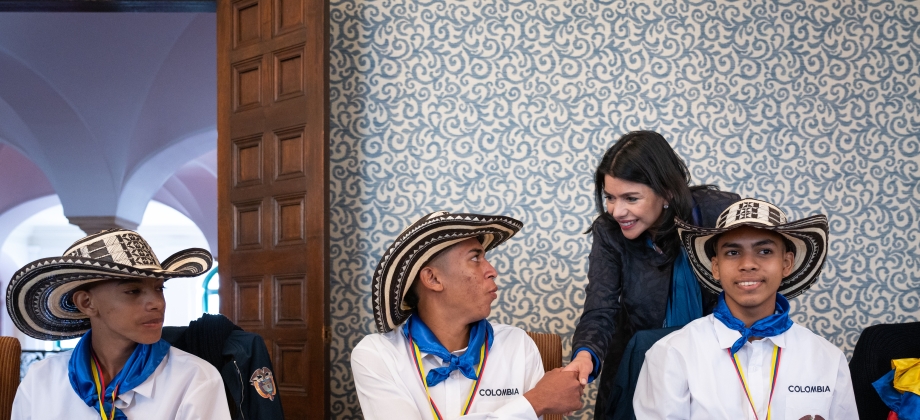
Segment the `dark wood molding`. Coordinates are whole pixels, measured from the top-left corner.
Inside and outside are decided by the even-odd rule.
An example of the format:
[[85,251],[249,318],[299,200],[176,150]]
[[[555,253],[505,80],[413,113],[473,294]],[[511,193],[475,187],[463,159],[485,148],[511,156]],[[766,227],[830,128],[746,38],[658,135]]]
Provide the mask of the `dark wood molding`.
[[212,13],[216,11],[216,0],[0,0],[0,12],[173,12],[196,13]]

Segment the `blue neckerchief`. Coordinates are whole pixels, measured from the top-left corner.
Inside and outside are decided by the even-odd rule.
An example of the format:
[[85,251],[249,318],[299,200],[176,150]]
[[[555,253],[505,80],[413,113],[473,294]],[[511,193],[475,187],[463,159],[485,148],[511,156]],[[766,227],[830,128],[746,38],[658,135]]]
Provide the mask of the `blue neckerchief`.
[[[112,409],[112,394],[117,384],[119,395],[129,391],[142,383],[154,372],[168,352],[170,347],[169,343],[162,339],[151,345],[138,344],[122,369],[114,378],[106,378],[105,397],[103,401],[104,410],[109,414]],[[99,397],[96,389],[91,366],[92,358],[91,329],[83,336],[74,349],[69,362],[68,375],[73,389],[78,395],[89,407],[98,412],[99,406]],[[122,411],[116,408],[114,419],[128,420]]]
[[470,337],[467,349],[462,356],[453,355],[439,342],[437,338],[417,315],[413,313],[404,325],[403,330],[408,339],[409,335],[421,351],[437,356],[450,365],[443,367],[431,369],[426,376],[427,386],[432,387],[447,379],[452,371],[459,369],[464,376],[473,380],[477,379],[476,369],[480,360],[480,349],[484,341],[487,340],[487,348],[490,349],[493,341],[493,330],[491,324],[484,319],[471,324]]
[[776,298],[776,308],[775,313],[755,322],[750,328],[746,328],[744,323],[732,315],[724,300],[724,290],[719,296],[718,303],[713,313],[714,317],[720,321],[729,328],[741,332],[741,337],[731,346],[731,354],[733,355],[752,337],[773,337],[783,333],[792,327],[793,323],[788,314],[790,307],[786,298],[777,292]]
[[691,268],[686,252],[681,248],[680,253],[674,262],[672,275],[671,290],[668,300],[665,321],[663,327],[683,326],[703,315],[702,298],[699,284],[696,277]]

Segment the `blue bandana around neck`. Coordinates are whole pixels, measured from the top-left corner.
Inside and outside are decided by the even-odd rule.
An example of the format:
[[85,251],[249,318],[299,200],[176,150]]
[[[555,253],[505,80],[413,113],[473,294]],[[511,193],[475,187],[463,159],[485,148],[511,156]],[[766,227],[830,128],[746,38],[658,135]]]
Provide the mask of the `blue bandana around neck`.
[[717,305],[713,313],[714,317],[720,321],[730,329],[741,332],[741,337],[731,346],[731,354],[733,355],[752,337],[773,337],[783,333],[792,327],[793,323],[788,314],[790,307],[787,299],[777,292],[776,298],[775,313],[757,321],[749,328],[732,314],[726,304],[723,291],[719,296]]
[[480,361],[480,349],[484,341],[488,343],[486,348],[490,349],[493,341],[493,329],[490,323],[484,319],[471,324],[470,337],[467,349],[463,355],[457,356],[452,354],[442,345],[434,334],[416,314],[412,314],[403,327],[403,334],[411,337],[418,347],[420,351],[435,355],[443,360],[448,366],[432,369],[427,373],[426,380],[428,387],[435,386],[448,378],[451,372],[458,369],[466,377],[473,380],[477,379],[476,369]]
[[[117,385],[119,395],[131,390],[145,381],[154,372],[168,352],[170,347],[169,343],[162,339],[152,345],[138,344],[120,372],[113,378],[106,378],[105,398],[103,400],[103,406],[106,413],[110,413],[112,409],[112,393]],[[73,389],[78,395],[89,407],[98,412],[99,408],[99,400],[92,371],[92,343],[90,330],[83,336],[74,349],[69,362],[68,375]],[[127,420],[125,414],[116,407],[114,420]]]

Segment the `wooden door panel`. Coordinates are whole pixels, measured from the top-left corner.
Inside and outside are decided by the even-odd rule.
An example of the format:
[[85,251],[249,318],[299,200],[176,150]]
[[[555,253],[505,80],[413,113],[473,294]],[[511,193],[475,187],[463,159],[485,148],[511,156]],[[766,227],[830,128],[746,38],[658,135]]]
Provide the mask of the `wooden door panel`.
[[328,98],[327,77],[328,7],[325,1],[305,0],[219,0],[218,5],[218,137],[221,310],[242,328],[262,335],[272,355],[276,381],[287,418],[328,418],[328,340],[326,336],[328,321]]

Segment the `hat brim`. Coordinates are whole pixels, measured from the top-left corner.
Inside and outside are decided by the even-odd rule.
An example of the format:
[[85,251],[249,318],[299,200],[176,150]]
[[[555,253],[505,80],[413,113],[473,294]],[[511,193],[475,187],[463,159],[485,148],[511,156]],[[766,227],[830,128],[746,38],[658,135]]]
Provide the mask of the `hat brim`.
[[194,277],[206,272],[211,268],[212,258],[207,250],[191,248],[176,253],[162,262],[162,269],[142,269],[109,261],[77,257],[55,257],[36,260],[22,268],[13,276],[7,289],[7,309],[15,325],[28,336],[42,340],[64,340],[82,336],[90,327],[90,320],[74,306],[71,296],[75,289],[87,284],[109,280],[152,278],[166,280],[173,278]]
[[723,228],[710,228],[691,225],[678,219],[675,220],[680,238],[691,265],[701,285],[717,294],[723,291],[721,283],[713,277],[711,260],[706,251],[707,243],[718,235],[743,226],[747,226],[772,231],[783,235],[794,247],[793,251],[795,255],[792,269],[789,275],[783,278],[778,292],[789,299],[796,297],[809,288],[818,278],[827,254],[828,221],[825,215],[816,215],[796,221],[774,226],[753,222],[742,222]]
[[384,253],[374,272],[373,283],[373,309],[377,330],[382,333],[391,331],[408,318],[413,309],[403,304],[403,299],[414,281],[420,269],[434,256],[451,246],[469,238],[481,238],[482,247],[487,252],[510,238],[524,226],[521,222],[511,217],[470,214],[452,214],[444,212],[437,212],[427,215],[404,231],[390,246]]

